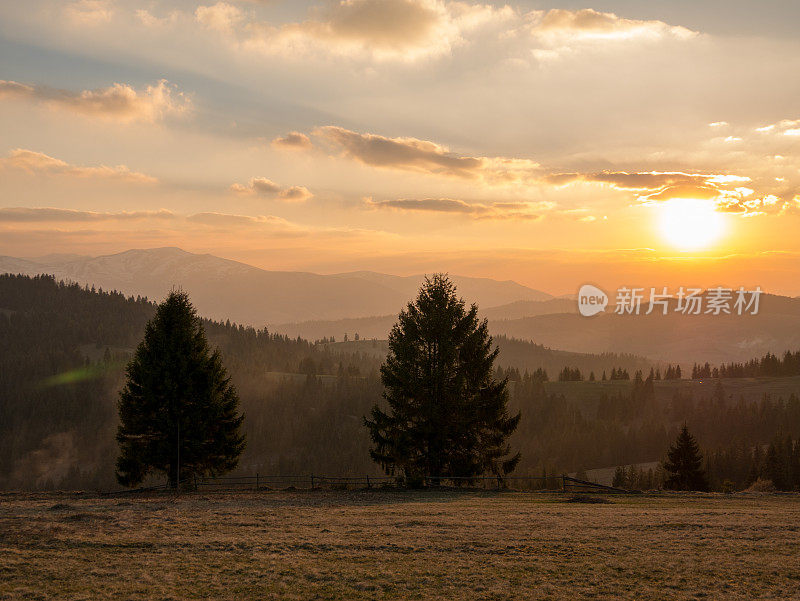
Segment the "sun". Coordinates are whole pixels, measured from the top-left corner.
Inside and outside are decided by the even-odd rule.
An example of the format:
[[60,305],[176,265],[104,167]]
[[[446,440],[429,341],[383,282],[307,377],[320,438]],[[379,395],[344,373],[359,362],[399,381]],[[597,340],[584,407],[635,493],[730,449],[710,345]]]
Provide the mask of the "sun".
[[675,247],[681,250],[697,250],[709,247],[724,233],[725,227],[724,216],[715,209],[715,203],[711,200],[687,198],[675,198],[661,204],[659,208],[659,226],[661,233],[665,240]]

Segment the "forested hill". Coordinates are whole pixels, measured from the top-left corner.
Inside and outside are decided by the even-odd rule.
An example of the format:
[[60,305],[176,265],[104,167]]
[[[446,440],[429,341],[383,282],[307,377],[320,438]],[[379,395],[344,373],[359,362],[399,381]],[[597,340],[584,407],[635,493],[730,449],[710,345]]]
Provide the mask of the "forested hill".
[[[123,381],[125,363],[143,335],[145,325],[155,312],[155,304],[148,300],[56,282],[52,277],[0,275],[0,488],[48,483],[57,484],[65,479],[87,485],[112,486],[117,392]],[[304,341],[239,326],[203,320],[210,343],[220,349],[226,366],[242,395],[244,409],[262,396],[267,386],[281,386],[282,378],[274,374],[343,373],[355,376],[363,371],[376,373],[380,360],[360,354],[344,355]],[[260,441],[251,441],[250,449],[259,448]],[[84,474],[72,473],[80,464]]]
[[[148,300],[58,283],[51,278],[0,275],[0,488],[59,488],[114,489],[118,391],[123,383],[124,367],[156,306]],[[657,460],[685,422],[709,450],[733,439],[745,447],[768,443],[778,433],[800,436],[797,398],[800,376],[765,380],[727,379],[717,386],[696,380],[658,380],[651,389],[633,376],[636,368],[648,372],[642,358],[564,353],[521,341],[498,338],[501,353],[498,363],[511,380],[512,410],[522,411],[521,423],[510,444],[523,452],[518,474],[556,473]],[[379,475],[368,455],[369,440],[362,419],[382,397],[378,368],[386,349],[386,341],[310,342],[206,319],[204,326],[212,345],[218,347],[240,396],[248,445],[240,461],[239,473],[284,474]],[[554,382],[563,366],[599,375],[615,366],[629,370],[632,380]],[[547,367],[551,382],[546,384],[533,373],[537,367]]]

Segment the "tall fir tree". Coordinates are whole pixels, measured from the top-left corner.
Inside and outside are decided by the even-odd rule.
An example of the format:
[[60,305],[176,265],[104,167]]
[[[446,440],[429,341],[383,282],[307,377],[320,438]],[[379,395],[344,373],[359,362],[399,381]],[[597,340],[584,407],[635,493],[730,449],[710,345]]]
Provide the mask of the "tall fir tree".
[[457,297],[455,286],[445,275],[437,274],[425,281],[416,300],[401,313],[389,336],[389,353],[380,370],[388,412],[375,405],[365,423],[369,429],[373,445],[369,455],[389,474],[401,477],[411,484],[422,482],[427,477],[434,482],[447,477],[473,477],[487,472],[501,476],[510,473],[519,461],[519,453],[512,455],[507,440],[519,423],[520,415],[510,416],[507,407],[508,400],[507,379],[494,380],[493,364],[498,354],[488,333],[486,320],[480,321],[476,304],[467,309],[463,300]]
[[126,370],[127,381],[120,393],[119,408],[120,423],[117,436],[121,451],[117,462],[117,479],[121,485],[136,486],[153,472],[165,473],[172,487],[193,476],[214,476],[234,469],[245,446],[245,440],[239,429],[244,418],[238,412],[239,398],[222,363],[219,351],[210,349],[200,320],[186,293],[173,291],[158,307],[156,314],[147,324],[144,336]]
[[696,491],[708,491],[708,482],[702,466],[703,459],[696,441],[689,432],[688,427],[684,425],[675,443],[670,447],[663,467],[668,473],[665,483],[665,488],[673,490]]

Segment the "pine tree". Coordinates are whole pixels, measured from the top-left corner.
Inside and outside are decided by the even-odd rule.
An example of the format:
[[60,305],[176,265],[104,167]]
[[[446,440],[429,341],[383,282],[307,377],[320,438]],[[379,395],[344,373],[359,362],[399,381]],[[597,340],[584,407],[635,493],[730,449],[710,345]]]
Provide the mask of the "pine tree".
[[765,479],[770,480],[777,490],[788,490],[790,488],[787,476],[788,468],[788,459],[785,454],[781,438],[777,437],[769,446],[765,458],[761,476]]
[[665,483],[665,488],[673,490],[704,491],[708,489],[708,484],[705,473],[701,466],[703,460],[697,442],[689,432],[688,427],[684,425],[676,441],[669,449],[667,459],[664,463],[664,469],[669,473]]
[[624,466],[617,466],[614,474],[612,482],[612,486],[618,488],[627,488],[627,474]]
[[146,327],[144,336],[126,370],[127,380],[120,394],[119,408],[120,422],[117,435],[121,453],[117,461],[117,480],[125,486],[135,486],[153,472],[165,473],[172,487],[193,475],[214,476],[234,469],[246,443],[239,431],[243,418],[238,412],[239,398],[223,366],[218,350],[211,351],[200,320],[186,293],[173,291],[157,308],[156,314]]
[[401,476],[409,483],[421,483],[427,476],[435,482],[446,477],[473,477],[487,472],[501,476],[511,472],[519,461],[519,452],[511,457],[507,439],[519,423],[520,415],[509,416],[507,380],[498,381],[493,378],[493,363],[498,354],[488,333],[486,320],[478,321],[476,304],[466,310],[464,301],[456,296],[455,286],[445,275],[437,274],[425,281],[416,300],[403,310],[389,336],[389,353],[380,370],[388,412],[376,405],[365,422],[374,444],[369,454],[388,474]]

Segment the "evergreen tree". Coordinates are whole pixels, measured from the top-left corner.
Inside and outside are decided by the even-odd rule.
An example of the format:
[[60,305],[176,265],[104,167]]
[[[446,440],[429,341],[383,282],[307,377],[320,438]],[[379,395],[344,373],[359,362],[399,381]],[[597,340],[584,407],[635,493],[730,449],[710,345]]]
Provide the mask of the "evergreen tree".
[[166,473],[171,486],[176,487],[180,481],[195,475],[214,476],[234,469],[246,443],[239,431],[243,418],[238,412],[239,398],[222,364],[219,351],[211,351],[200,320],[186,293],[173,291],[158,307],[155,316],[147,324],[144,336],[126,370],[127,382],[120,393],[119,410],[120,422],[117,435],[121,453],[117,461],[117,480],[125,486],[135,486],[153,471]]
[[493,363],[498,354],[488,333],[486,320],[478,321],[476,304],[466,310],[464,301],[456,296],[455,286],[445,275],[437,274],[425,281],[416,300],[400,313],[399,318],[389,335],[389,353],[380,370],[388,412],[376,405],[365,422],[374,445],[369,454],[388,474],[402,476],[408,483],[420,483],[424,478],[471,477],[487,472],[501,476],[513,471],[520,457],[519,452],[511,457],[507,439],[519,423],[520,415],[508,416],[507,380],[498,381],[493,378]]
[[614,474],[612,482],[612,486],[618,488],[627,488],[627,474],[624,466],[617,466]]
[[764,461],[761,477],[772,482],[776,489],[781,490],[790,490],[790,485],[788,479],[788,458],[784,452],[783,441],[781,438],[776,438],[769,446]]
[[708,484],[705,473],[701,466],[703,459],[696,441],[688,431],[688,427],[684,425],[675,443],[670,448],[663,468],[669,473],[665,483],[665,488],[673,490],[704,491],[708,489]]

